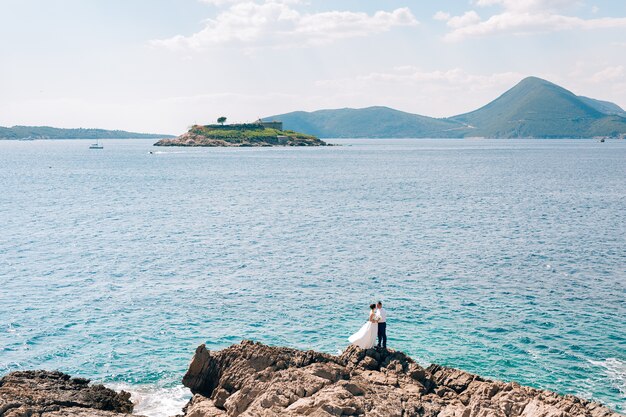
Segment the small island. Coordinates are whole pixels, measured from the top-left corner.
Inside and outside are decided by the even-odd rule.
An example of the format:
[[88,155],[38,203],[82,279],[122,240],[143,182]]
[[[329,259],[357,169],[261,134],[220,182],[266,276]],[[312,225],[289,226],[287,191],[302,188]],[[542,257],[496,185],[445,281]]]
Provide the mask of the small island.
[[253,123],[235,124],[224,124],[226,117],[219,117],[218,124],[204,125],[194,125],[184,134],[173,139],[162,139],[155,143],[154,146],[178,146],[201,147],[262,147],[275,146],[328,146],[328,144],[314,136],[289,130],[283,130],[283,124],[279,121],[272,121],[268,122],[259,120]]

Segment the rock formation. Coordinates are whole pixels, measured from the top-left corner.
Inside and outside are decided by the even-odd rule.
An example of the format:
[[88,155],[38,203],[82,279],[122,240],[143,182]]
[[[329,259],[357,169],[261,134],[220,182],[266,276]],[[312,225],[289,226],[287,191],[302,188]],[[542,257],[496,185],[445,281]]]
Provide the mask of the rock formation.
[[195,125],[191,127],[189,131],[173,139],[161,139],[153,145],[156,146],[212,147],[260,147],[283,146],[328,146],[328,144],[314,136],[292,131],[284,131],[271,128],[267,128],[260,124],[242,124],[240,125],[209,125],[205,126]]
[[132,413],[133,405],[130,400],[130,394],[124,391],[118,393],[101,385],[89,385],[89,380],[81,378],[72,378],[68,375],[60,372],[36,371],[18,371],[7,375],[0,379],[0,417],[28,417],[32,416],[47,417],[86,416],[95,417],[122,417]]
[[[323,417],[336,416],[405,417],[620,417],[604,406],[572,396],[562,396],[551,392],[498,381],[491,381],[459,370],[433,365],[424,369],[403,353],[391,350],[361,349],[351,346],[340,356],[266,345],[245,341],[218,352],[209,352],[204,345],[199,346],[182,381],[195,394],[184,409],[184,417],[247,417],[300,416]],[[0,379],[0,417],[93,417],[128,417],[133,409],[129,392],[117,393],[101,385],[90,385],[87,379],[72,378],[60,372],[34,371],[13,372]]]
[[314,417],[343,416],[407,417],[412,416],[439,417],[617,417],[617,414],[598,404],[570,396],[562,396],[551,392],[498,381],[492,381],[461,371],[436,365],[424,369],[403,353],[391,350],[364,350],[351,346],[340,357],[315,352],[268,346],[247,341],[217,352],[209,352],[204,345],[198,347],[183,382],[195,394],[184,410],[186,417],[268,416],[310,416]]

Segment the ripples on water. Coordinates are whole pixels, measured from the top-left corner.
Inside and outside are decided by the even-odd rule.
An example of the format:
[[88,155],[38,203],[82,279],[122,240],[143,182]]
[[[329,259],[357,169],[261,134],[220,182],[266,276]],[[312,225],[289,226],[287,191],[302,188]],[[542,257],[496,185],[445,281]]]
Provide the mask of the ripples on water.
[[[625,207],[626,142],[565,141],[368,140],[342,141],[343,147],[300,149],[160,149],[150,156],[150,141],[106,141],[104,151],[89,151],[87,141],[0,142],[0,359],[0,374],[27,368],[54,368],[117,386],[132,386],[142,411],[157,415],[180,405],[186,397],[178,385],[196,345],[206,342],[213,350],[250,338],[268,343],[335,353],[346,346],[346,337],[364,322],[368,303],[381,297],[389,310],[390,346],[406,351],[423,364],[437,362],[491,377],[596,399],[622,411],[626,406],[626,302]],[[157,403],[166,392],[170,402]]]

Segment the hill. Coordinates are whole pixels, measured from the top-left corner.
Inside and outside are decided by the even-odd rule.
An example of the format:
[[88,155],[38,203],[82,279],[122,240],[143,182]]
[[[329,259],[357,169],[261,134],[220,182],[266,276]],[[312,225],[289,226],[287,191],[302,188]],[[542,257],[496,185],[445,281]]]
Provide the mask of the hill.
[[603,113],[610,115],[619,115],[626,118],[626,112],[621,107],[614,103],[606,101],[598,100],[582,96],[578,96],[579,99],[584,102],[590,106]]
[[626,133],[626,118],[606,113],[600,109],[608,107],[601,102],[588,99],[582,99],[571,92],[551,82],[534,77],[528,77],[490,103],[472,112],[450,118],[473,126],[477,132],[476,136],[511,138],[529,137],[540,138],[557,138],[564,137],[573,138],[603,136],[616,136],[620,133]]
[[72,129],[67,129],[44,126],[14,126],[12,127],[0,127],[0,139],[131,139],[148,139],[172,137],[172,135],[152,134],[130,132],[119,130],[89,129],[80,128]]
[[287,128],[294,129],[327,138],[365,137],[370,138],[424,138],[428,137],[443,138],[479,137],[500,138],[570,138],[615,137],[626,136],[626,112],[614,103],[579,96],[551,82],[535,77],[528,77],[488,104],[471,112],[447,118],[440,119],[408,113],[385,107],[372,107],[361,109],[341,109],[306,112],[301,111],[272,116],[263,119],[283,121]]
[[377,107],[358,109],[352,109],[348,108],[332,110],[322,110],[311,112],[298,111],[266,118],[263,120],[280,120],[288,128],[309,133],[320,137],[353,138],[365,137],[372,138],[444,137],[459,136],[459,130],[465,130],[465,126],[461,122],[444,119],[440,119],[408,113],[386,107]]
[[174,139],[162,139],[155,143],[154,146],[180,146],[203,147],[241,147],[264,146],[323,146],[328,145],[316,137],[291,130],[282,130],[282,124],[269,122],[265,124],[258,122],[258,123],[223,125],[193,125],[188,132]]

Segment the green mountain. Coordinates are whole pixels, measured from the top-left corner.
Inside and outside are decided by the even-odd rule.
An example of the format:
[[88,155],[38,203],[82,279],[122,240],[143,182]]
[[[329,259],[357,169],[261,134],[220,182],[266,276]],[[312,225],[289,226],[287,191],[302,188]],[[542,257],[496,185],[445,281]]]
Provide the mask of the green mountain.
[[465,126],[459,122],[446,119],[438,119],[404,112],[385,107],[369,107],[361,109],[354,109],[348,108],[332,110],[322,110],[311,112],[300,111],[264,118],[265,121],[278,120],[283,122],[285,128],[308,133],[319,137],[350,138],[366,137],[371,138],[399,138],[422,137],[441,137],[458,136],[460,130],[465,130]]
[[473,136],[512,138],[528,137],[547,138],[567,137],[572,138],[602,136],[616,136],[620,133],[626,133],[626,118],[606,113],[600,110],[600,102],[596,101],[592,103],[553,83],[534,77],[528,77],[487,105],[472,112],[452,117],[451,119],[469,124],[476,132]]
[[577,96],[571,92],[550,82],[534,77],[528,77],[488,104],[474,111],[444,119],[439,119],[407,113],[385,107],[372,107],[361,109],[341,109],[310,112],[295,112],[273,116],[263,119],[283,121],[285,128],[292,129],[327,138],[363,137],[376,138],[419,138],[430,137],[443,138],[480,137],[503,138],[580,138],[601,136],[614,137],[626,136],[626,112],[613,103]]
[[582,96],[578,96],[579,99],[597,110],[603,113],[611,115],[618,115],[626,117],[626,112],[621,107],[614,103],[606,101],[598,100]]
[[170,138],[173,135],[166,135],[138,133],[116,130],[92,129],[85,129],[81,128],[73,129],[65,129],[42,126],[14,126],[10,128],[6,127],[0,127],[0,139],[130,139],[128,138],[139,139]]

